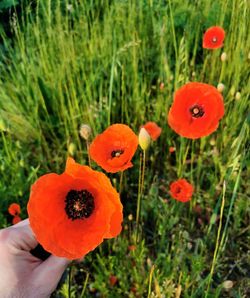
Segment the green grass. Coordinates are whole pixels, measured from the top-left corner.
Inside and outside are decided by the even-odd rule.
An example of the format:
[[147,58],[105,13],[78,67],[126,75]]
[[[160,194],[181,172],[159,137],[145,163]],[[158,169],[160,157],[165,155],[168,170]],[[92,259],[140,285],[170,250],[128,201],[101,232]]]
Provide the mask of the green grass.
[[[38,8],[27,7],[22,11],[21,19],[12,18],[13,39],[8,38],[3,30],[0,59],[0,228],[12,223],[6,212],[11,201],[21,204],[23,218],[27,217],[26,208],[30,186],[40,175],[52,171],[59,173],[63,171],[70,144],[75,144],[74,159],[84,164],[88,163],[86,147],[78,132],[81,123],[87,123],[92,127],[94,135],[101,132],[111,123],[127,123],[136,133],[145,121],[156,121],[163,129],[161,137],[152,145],[147,155],[144,194],[142,201],[142,224],[139,243],[135,251],[129,251],[128,246],[133,244],[135,235],[135,215],[139,166],[139,149],[133,160],[134,167],[125,172],[121,198],[124,205],[124,226],[122,234],[116,239],[108,241],[87,256],[83,263],[71,265],[71,297],[95,297],[97,292],[102,297],[177,297],[181,290],[181,297],[246,297],[250,290],[247,268],[249,244],[247,236],[249,229],[249,171],[249,110],[250,62],[249,51],[250,5],[244,0],[142,1],[71,1],[72,10],[67,9],[69,2],[56,0],[52,1],[38,1]],[[182,138],[175,134],[167,124],[166,117],[173,98],[173,92],[188,81],[200,81],[216,86],[220,82],[225,83],[224,98],[226,112],[217,131],[208,137],[193,141]],[[171,200],[168,191],[170,182],[179,177],[184,177],[194,184],[195,191],[191,204],[182,204]],[[202,49],[202,35],[206,28],[213,25],[222,25],[226,32],[225,47],[212,52]],[[68,296],[68,285],[66,281],[55,297]],[[235,283],[229,293],[224,290],[222,284],[229,279]],[[119,174],[109,175],[115,187],[119,188]],[[118,277],[118,283],[112,288],[109,283],[110,274]],[[228,60],[221,63],[220,56],[223,51],[227,53]],[[176,153],[169,155],[169,146],[176,146]],[[235,100],[236,92],[241,92],[241,99]],[[133,214],[134,220],[128,221],[128,214]],[[158,87],[164,81],[164,90]],[[83,292],[85,280],[87,285]]]

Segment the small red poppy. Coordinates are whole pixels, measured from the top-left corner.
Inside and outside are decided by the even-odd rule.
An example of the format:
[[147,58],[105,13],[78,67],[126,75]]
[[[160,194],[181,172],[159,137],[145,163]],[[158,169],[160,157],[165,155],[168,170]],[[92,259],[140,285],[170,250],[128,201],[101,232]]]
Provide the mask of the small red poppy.
[[136,247],[135,245],[132,245],[128,246],[128,248],[129,251],[133,251],[137,248]]
[[19,204],[15,203],[13,203],[9,206],[8,210],[9,214],[13,216],[16,216],[20,214],[21,213],[21,209]]
[[116,276],[112,275],[109,277],[109,282],[112,287],[117,283],[118,279]]
[[154,122],[147,122],[146,124],[141,127],[145,128],[148,133],[153,141],[154,141],[160,136],[162,129]]
[[22,220],[20,217],[20,216],[17,215],[13,217],[12,221],[13,225],[16,224]]
[[27,208],[31,227],[39,243],[49,252],[57,256],[72,259],[76,259],[82,257],[102,243],[104,239],[116,237],[121,231],[121,225],[123,217],[122,212],[122,205],[118,194],[111,184],[109,179],[102,173],[93,170],[87,166],[83,166],[75,162],[71,157],[67,159],[65,172],[60,175],[53,173],[44,175],[37,180],[32,186],[29,200]]
[[170,193],[173,198],[179,201],[184,202],[190,201],[193,193],[193,186],[185,179],[179,179],[179,180],[172,182],[170,186]]
[[173,146],[169,147],[169,153],[171,153],[175,152],[176,148],[175,150],[175,147],[171,147]]
[[214,26],[207,29],[203,37],[203,48],[210,49],[215,49],[220,48],[223,46],[223,42],[225,37],[225,33],[224,29],[218,26]]
[[107,128],[104,132],[100,134],[95,138],[91,144],[89,149],[90,157],[100,166],[106,171],[109,172],[114,173],[125,170],[133,166],[131,162],[132,157],[133,157],[138,146],[138,138],[135,134],[127,125],[121,124],[113,124]]
[[174,95],[174,101],[168,115],[168,124],[175,132],[184,137],[192,139],[195,139],[209,135],[217,129],[219,124],[219,120],[224,116],[224,105],[222,96],[215,87],[207,84],[196,82],[190,82],[181,87]]

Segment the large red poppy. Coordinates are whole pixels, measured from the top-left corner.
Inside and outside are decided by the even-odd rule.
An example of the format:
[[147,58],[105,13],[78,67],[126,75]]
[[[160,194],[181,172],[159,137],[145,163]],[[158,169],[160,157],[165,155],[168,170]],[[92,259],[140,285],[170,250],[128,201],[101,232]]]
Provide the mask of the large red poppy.
[[145,128],[152,139],[154,141],[160,136],[162,129],[154,122],[147,122],[146,124],[141,127]]
[[95,171],[88,167],[77,164],[72,158],[68,158],[65,172],[60,175],[53,173],[42,176],[32,185],[28,207],[29,218],[31,227],[39,243],[49,252],[57,256],[73,259],[81,258],[90,251],[94,249],[106,238],[111,238],[117,236],[121,230],[121,223],[123,218],[122,211],[122,206],[118,194],[111,184],[108,178],[102,173]]
[[204,83],[192,82],[193,83],[188,83],[176,91],[173,104],[169,111],[168,118],[168,123],[173,130],[180,135],[187,138],[195,139],[209,135],[216,130],[219,124],[219,120],[224,116],[224,105],[222,96],[215,87]]
[[215,49],[220,48],[223,46],[223,42],[225,37],[225,33],[224,29],[218,26],[214,26],[207,29],[203,37],[203,48],[210,49]]
[[187,202],[187,201],[191,200],[191,199],[193,192],[193,186],[185,179],[180,179],[171,183],[170,188],[170,193],[172,197],[176,200],[183,202]]
[[131,162],[132,157],[133,157],[138,146],[138,138],[135,134],[127,125],[121,124],[115,124],[108,127],[104,132],[100,134],[95,138],[91,144],[89,149],[90,157],[100,166],[105,170],[112,173],[123,171],[133,166]]

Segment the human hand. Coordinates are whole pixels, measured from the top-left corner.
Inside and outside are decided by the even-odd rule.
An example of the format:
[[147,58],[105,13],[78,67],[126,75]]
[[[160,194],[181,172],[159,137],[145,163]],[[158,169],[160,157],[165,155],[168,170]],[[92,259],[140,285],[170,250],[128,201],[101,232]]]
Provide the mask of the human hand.
[[42,298],[49,297],[56,287],[63,273],[70,261],[64,258],[55,257],[51,255],[47,260],[43,261],[32,255],[29,251],[36,247],[38,243],[30,227],[28,218],[11,227],[0,230],[0,297],[3,298]]

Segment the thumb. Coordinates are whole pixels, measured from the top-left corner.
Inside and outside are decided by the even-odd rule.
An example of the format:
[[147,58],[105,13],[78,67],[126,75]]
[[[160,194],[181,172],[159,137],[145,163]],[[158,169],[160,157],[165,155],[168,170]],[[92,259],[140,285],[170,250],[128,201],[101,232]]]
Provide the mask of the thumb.
[[45,288],[51,293],[52,292],[56,289],[57,285],[58,284],[63,273],[71,261],[67,259],[51,255],[48,259],[43,262],[34,270],[34,274],[36,281],[36,283]]

